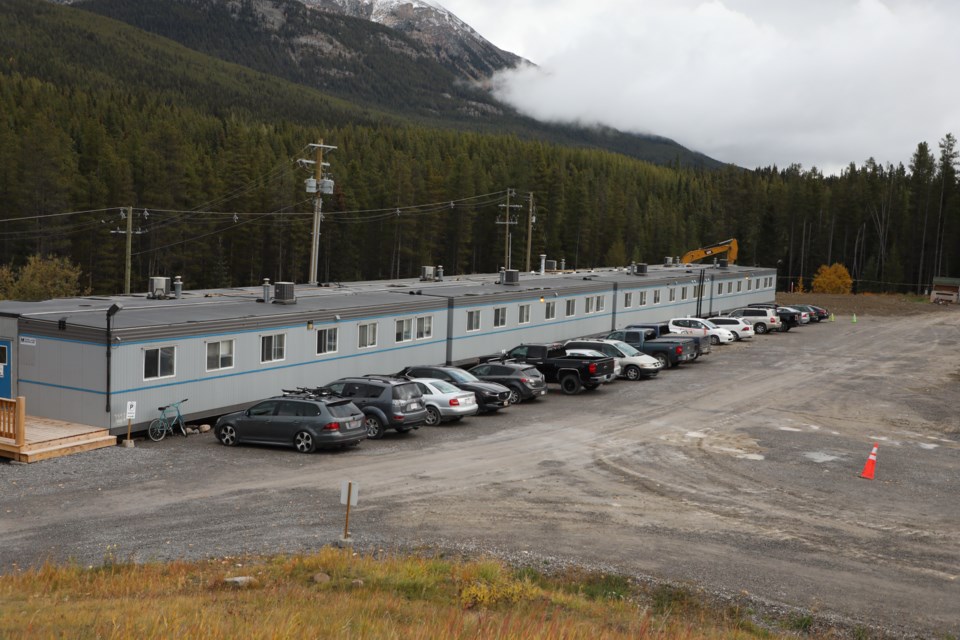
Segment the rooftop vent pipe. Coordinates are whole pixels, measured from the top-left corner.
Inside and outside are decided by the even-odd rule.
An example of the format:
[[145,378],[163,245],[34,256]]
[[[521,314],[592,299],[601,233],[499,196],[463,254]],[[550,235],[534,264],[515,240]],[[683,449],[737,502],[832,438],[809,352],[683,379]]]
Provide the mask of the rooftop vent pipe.
[[183,283],[182,284],[181,276],[177,275],[174,279],[173,285],[174,291],[174,295],[175,299],[181,299]]
[[270,303],[270,292],[271,286],[269,278],[264,278],[262,286],[263,288],[263,297],[262,302],[266,303]]

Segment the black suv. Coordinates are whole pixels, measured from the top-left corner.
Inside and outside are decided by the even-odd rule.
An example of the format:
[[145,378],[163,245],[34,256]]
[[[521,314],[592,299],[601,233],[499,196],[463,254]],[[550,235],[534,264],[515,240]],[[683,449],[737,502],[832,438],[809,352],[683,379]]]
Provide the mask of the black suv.
[[509,405],[510,389],[498,383],[482,381],[469,372],[457,367],[435,365],[437,366],[421,366],[407,367],[396,375],[411,378],[432,378],[446,381],[464,390],[474,392],[480,412],[486,412],[495,411]]
[[382,438],[386,430],[392,428],[401,434],[417,428],[425,422],[427,413],[420,390],[416,384],[404,378],[371,375],[367,376],[342,378],[324,386],[329,390],[353,402],[364,413],[367,436],[372,439]]
[[546,394],[547,388],[544,377],[535,366],[527,364],[494,361],[472,367],[467,371],[481,380],[500,384],[508,388],[509,392],[508,403],[516,404],[524,400],[536,398]]
[[282,396],[274,397],[257,403],[244,411],[227,414],[218,419],[215,426],[216,437],[224,446],[233,446],[240,443],[264,444],[292,446],[302,453],[309,453],[320,447],[343,447],[355,445],[367,437],[363,413],[351,401],[330,393],[317,390],[297,390]]

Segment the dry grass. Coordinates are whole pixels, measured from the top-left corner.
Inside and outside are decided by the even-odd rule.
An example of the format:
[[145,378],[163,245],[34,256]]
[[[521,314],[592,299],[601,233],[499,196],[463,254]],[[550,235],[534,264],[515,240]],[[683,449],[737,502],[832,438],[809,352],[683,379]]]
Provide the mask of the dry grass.
[[[540,638],[593,639],[645,638],[668,639],[705,638],[728,639],[766,637],[737,613],[708,611],[682,590],[648,592],[621,577],[578,574],[549,578],[528,570],[517,572],[494,560],[461,562],[419,557],[374,557],[328,547],[314,555],[240,558],[161,564],[133,565],[109,561],[99,567],[49,565],[0,577],[0,637],[41,638],[271,638],[536,639]],[[226,579],[244,575],[255,579],[246,587],[234,587]]]

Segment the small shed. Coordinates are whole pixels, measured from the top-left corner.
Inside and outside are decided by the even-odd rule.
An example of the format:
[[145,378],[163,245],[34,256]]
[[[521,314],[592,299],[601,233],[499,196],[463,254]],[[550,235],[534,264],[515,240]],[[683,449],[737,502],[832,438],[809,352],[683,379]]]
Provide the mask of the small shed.
[[960,278],[936,277],[933,280],[933,286],[931,292],[931,302],[943,302],[956,303],[960,302]]

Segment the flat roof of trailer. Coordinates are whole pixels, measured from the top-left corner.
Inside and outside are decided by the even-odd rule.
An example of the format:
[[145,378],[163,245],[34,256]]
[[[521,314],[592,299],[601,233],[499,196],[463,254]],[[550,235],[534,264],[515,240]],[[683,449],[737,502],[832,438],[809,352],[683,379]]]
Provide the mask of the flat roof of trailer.
[[[249,320],[259,323],[272,318],[317,316],[327,317],[348,311],[352,317],[375,313],[408,313],[444,305],[438,298],[466,303],[475,298],[501,298],[505,300],[553,292],[600,289],[615,283],[621,286],[667,285],[687,280],[696,283],[702,270],[712,275],[739,277],[760,272],[772,272],[773,268],[730,266],[723,269],[712,265],[651,265],[645,274],[636,275],[621,269],[537,273],[521,272],[517,284],[499,284],[499,274],[479,274],[424,281],[414,278],[315,285],[297,284],[294,289],[296,302],[291,304],[257,302],[263,297],[263,286],[181,291],[181,298],[153,299],[145,294],[77,297],[34,302],[0,301],[0,316],[55,322],[63,319],[69,325],[92,328],[106,328],[106,311],[115,303],[123,306],[123,310],[112,317],[112,325],[114,329]],[[268,285],[272,297],[276,282]]]

